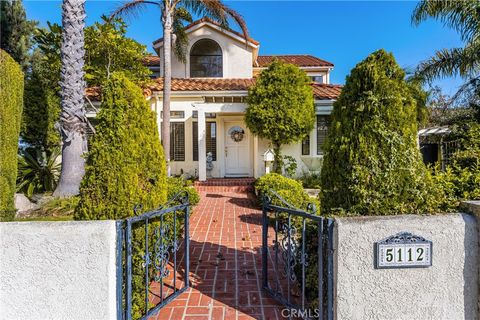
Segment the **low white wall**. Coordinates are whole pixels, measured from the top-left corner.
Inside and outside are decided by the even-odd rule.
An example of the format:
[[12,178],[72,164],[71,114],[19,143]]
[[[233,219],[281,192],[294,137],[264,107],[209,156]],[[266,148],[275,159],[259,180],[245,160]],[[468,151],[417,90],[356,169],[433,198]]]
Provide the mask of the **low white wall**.
[[[449,320],[458,319],[477,319],[478,275],[478,233],[476,219],[469,214],[454,214],[450,215],[424,216],[408,215],[383,217],[339,218],[335,221],[334,241],[335,247],[335,312],[337,320],[374,319],[402,320],[423,319]],[[404,231],[413,233],[432,241],[432,266],[428,268],[390,269],[374,269],[374,243],[390,236]]]
[[24,222],[0,223],[0,319],[116,319],[116,228],[115,221],[101,221],[75,222]]

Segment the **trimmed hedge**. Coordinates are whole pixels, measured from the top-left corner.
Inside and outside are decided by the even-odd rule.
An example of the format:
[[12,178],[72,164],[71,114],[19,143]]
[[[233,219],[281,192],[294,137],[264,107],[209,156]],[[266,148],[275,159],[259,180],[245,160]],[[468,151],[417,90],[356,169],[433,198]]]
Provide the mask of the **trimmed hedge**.
[[[309,203],[313,203],[319,213],[320,206],[318,200],[309,196],[304,190],[301,183],[293,179],[288,178],[276,173],[271,173],[263,176],[256,181],[255,185],[258,195],[259,204],[261,204],[263,197],[266,194],[271,190],[275,191],[280,196],[291,205],[299,209],[306,210]],[[285,206],[278,198],[271,196],[272,200],[272,203],[281,206]]]
[[[122,219],[134,215],[133,207],[140,203],[144,212],[160,207],[167,201],[166,165],[161,144],[159,139],[155,116],[149,107],[140,88],[120,73],[113,73],[103,89],[103,101],[97,119],[96,133],[91,140],[90,149],[87,155],[86,170],[80,189],[80,202],[75,211],[75,219],[85,220],[104,219]],[[145,274],[143,266],[146,248],[144,223],[136,223],[132,229],[132,261],[133,319],[139,319],[144,315],[145,305],[144,295],[145,289]],[[149,220],[149,248],[153,248],[156,241],[155,230],[161,223],[158,218]],[[162,221],[169,228],[165,242],[171,242],[173,213]],[[149,280],[154,280],[154,268],[150,268]],[[177,220],[177,230],[182,224],[182,219]],[[154,256],[150,249],[150,255]]]
[[158,134],[155,116],[144,99],[141,89],[121,74],[114,73],[103,89],[103,101],[97,118],[99,124],[95,127],[96,132],[90,142],[90,150],[87,155],[86,170],[80,189],[80,202],[75,213],[75,218],[80,220],[103,219],[122,219],[133,215],[133,207],[137,204],[141,204],[144,210],[154,209],[165,203],[167,198],[166,175],[166,166],[162,148]]
[[434,184],[430,173],[424,165],[417,144],[417,108],[423,103],[417,100],[419,96],[405,80],[405,73],[396,62],[392,54],[380,50],[373,53],[355,67],[347,78],[346,83],[338,99],[335,103],[332,115],[332,123],[325,146],[326,153],[321,174],[321,193],[322,213],[328,214],[357,215],[376,215],[421,214],[432,213],[438,210],[438,189]]
[[200,196],[196,189],[192,186],[187,185],[187,180],[181,177],[167,177],[167,199],[169,200],[179,193],[183,191],[187,192],[189,196],[189,202],[192,207],[198,204],[200,200]]
[[4,51],[0,49],[0,151],[0,221],[9,221],[13,220],[15,213],[14,196],[16,187],[18,142],[21,124],[21,120],[23,107],[24,75],[20,66],[11,56]]

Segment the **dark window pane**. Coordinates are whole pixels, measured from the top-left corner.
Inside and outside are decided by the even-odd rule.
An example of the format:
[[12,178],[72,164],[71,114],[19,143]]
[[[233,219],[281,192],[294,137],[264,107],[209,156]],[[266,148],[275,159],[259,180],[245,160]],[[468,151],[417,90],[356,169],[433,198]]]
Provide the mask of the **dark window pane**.
[[317,155],[322,155],[323,153],[323,146],[327,137],[328,129],[330,126],[330,116],[322,115],[317,115]]
[[[211,152],[212,154],[213,161],[217,161],[216,140],[217,131],[216,128],[216,122],[206,122],[206,153]],[[198,122],[193,122],[192,134],[193,142],[193,160],[198,162]]]
[[190,53],[190,77],[222,77],[223,73],[222,52],[220,47],[215,41],[208,39],[203,39],[196,42],[193,46]]
[[185,161],[185,124],[182,122],[171,122],[170,125],[170,159],[174,161]]
[[310,135],[306,135],[308,136],[302,141],[302,155],[310,155]]

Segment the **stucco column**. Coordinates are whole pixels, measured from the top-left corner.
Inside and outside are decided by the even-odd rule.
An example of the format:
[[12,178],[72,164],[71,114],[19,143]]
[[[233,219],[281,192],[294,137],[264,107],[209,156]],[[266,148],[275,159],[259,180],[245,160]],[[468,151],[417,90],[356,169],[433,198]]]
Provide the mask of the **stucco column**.
[[155,108],[157,124],[157,128],[159,136],[160,141],[161,139],[161,128],[162,124],[161,117],[161,112],[160,107],[159,100],[158,96],[155,96]]
[[198,159],[199,181],[206,181],[206,175],[207,177],[206,170],[206,123],[205,112],[202,108],[198,108],[198,154],[199,152]]
[[255,178],[259,178],[258,167],[259,156],[258,147],[258,136],[254,135],[253,138],[253,175]]

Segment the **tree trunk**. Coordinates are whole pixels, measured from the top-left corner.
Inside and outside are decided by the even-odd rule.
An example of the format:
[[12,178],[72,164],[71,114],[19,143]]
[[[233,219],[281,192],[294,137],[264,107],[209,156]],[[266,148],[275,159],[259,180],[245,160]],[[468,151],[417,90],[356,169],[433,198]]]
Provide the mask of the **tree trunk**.
[[164,60],[163,58],[164,74],[163,97],[163,107],[162,140],[165,158],[167,163],[167,175],[171,176],[170,167],[170,109],[171,83],[171,41],[173,17],[170,8],[165,8],[163,20],[163,31],[164,35],[163,40],[163,52]]
[[275,155],[274,157],[273,168],[273,172],[275,173],[282,174],[282,170],[283,162],[281,152],[281,145],[278,143],[273,143],[273,150]]
[[55,197],[66,197],[75,195],[79,193],[79,187],[85,171],[85,162],[83,155],[87,151],[86,136],[86,126],[87,122],[84,104],[84,89],[85,85],[83,77],[84,58],[85,54],[84,41],[84,29],[85,13],[84,4],[85,0],[63,0],[62,13],[62,23],[63,27],[61,53],[62,66],[61,71],[61,112],[59,121],[57,126],[61,133],[62,139],[62,165],[60,179],[57,187],[54,193]]

